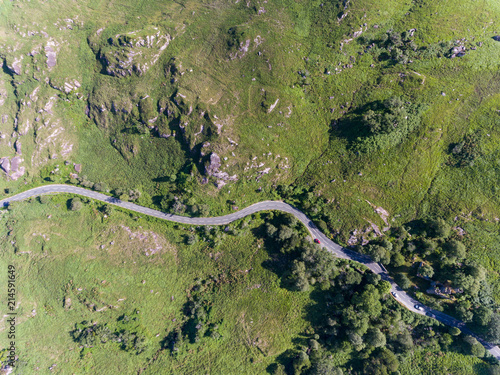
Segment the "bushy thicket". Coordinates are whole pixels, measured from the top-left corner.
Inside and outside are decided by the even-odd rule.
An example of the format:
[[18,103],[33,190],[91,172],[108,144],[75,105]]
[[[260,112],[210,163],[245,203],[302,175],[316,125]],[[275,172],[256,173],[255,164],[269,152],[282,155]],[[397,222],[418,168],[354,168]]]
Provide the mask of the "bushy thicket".
[[365,136],[358,137],[354,143],[354,147],[358,152],[368,153],[393,147],[403,142],[411,132],[419,127],[421,120],[421,115],[425,107],[421,105],[417,105],[404,101],[399,97],[392,97],[381,103],[372,103],[371,108],[367,110],[360,121],[367,131]]
[[449,164],[453,165],[457,167],[473,166],[475,161],[481,154],[480,147],[480,143],[481,137],[480,133],[473,133],[465,136],[462,141],[456,144],[452,145],[450,152],[451,156]]
[[149,343],[149,339],[150,335],[140,321],[137,311],[129,315],[124,314],[120,317],[115,325],[112,328],[105,324],[93,323],[85,321],[75,324],[75,329],[70,332],[72,339],[82,347],[82,355],[87,351],[97,346],[112,343],[119,346],[122,350],[133,353],[138,354],[142,353],[146,348]]

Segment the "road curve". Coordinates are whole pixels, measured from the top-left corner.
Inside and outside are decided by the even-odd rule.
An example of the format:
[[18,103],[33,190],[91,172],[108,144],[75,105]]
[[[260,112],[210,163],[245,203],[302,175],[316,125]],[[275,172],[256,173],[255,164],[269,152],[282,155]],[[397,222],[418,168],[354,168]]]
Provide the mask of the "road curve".
[[[303,223],[314,238],[320,239],[323,248],[340,258],[352,260],[363,264],[373,272],[380,275],[382,279],[391,282],[391,292],[396,293],[395,299],[402,305],[413,312],[422,315],[427,315],[447,325],[459,328],[462,332],[474,336],[496,359],[500,360],[500,348],[486,341],[475,334],[466,327],[465,323],[439,311],[427,307],[412,298],[394,282],[383,265],[372,261],[370,257],[353,251],[336,244],[320,231],[304,213],[289,204],[279,201],[263,201],[247,207],[241,210],[224,216],[199,218],[179,216],[165,213],[129,202],[125,202],[101,193],[70,185],[58,184],[52,184],[34,188],[1,200],[0,207],[7,207],[10,203],[45,194],[58,193],[76,194],[117,206],[139,213],[174,222],[192,225],[223,225],[261,211],[274,210],[290,213]],[[422,307],[417,310],[417,305]]]

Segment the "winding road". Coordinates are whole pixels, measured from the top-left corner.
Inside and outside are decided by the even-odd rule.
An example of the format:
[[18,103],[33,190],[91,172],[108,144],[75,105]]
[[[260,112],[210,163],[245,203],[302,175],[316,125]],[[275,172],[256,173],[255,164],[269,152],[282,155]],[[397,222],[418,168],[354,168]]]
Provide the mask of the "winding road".
[[[391,282],[391,291],[395,299],[406,308],[415,313],[431,317],[447,325],[459,328],[462,332],[474,336],[496,359],[500,360],[500,348],[486,341],[475,334],[466,327],[465,323],[439,311],[427,307],[412,298],[397,285],[382,265],[373,261],[370,257],[353,251],[336,244],[323,234],[304,213],[290,205],[280,201],[264,201],[254,204],[234,213],[217,217],[195,218],[169,214],[129,202],[122,201],[104,194],[78,187],[61,184],[53,184],[34,188],[1,200],[0,207],[6,207],[12,202],[21,201],[31,197],[35,197],[43,194],[58,193],[66,193],[75,194],[118,206],[139,213],[174,222],[192,225],[224,225],[254,213],[270,210],[275,210],[289,213],[293,215],[305,225],[313,237],[319,239],[323,248],[340,258],[352,260],[363,264],[373,272],[380,275],[382,279]],[[422,306],[418,310],[415,306]]]

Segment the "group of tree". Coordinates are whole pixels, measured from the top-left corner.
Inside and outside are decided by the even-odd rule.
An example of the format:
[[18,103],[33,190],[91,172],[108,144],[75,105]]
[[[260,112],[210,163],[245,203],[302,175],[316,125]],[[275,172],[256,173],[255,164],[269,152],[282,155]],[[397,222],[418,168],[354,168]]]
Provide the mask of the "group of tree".
[[[483,358],[486,354],[483,346],[472,337],[462,334],[458,329],[448,327],[431,318],[414,314],[403,308],[389,295],[391,288],[390,284],[363,267],[349,261],[336,258],[316,244],[306,239],[299,233],[300,227],[293,219],[281,215],[264,225],[263,234],[282,255],[280,263],[289,269],[278,271],[287,287],[297,292],[308,293],[313,291],[320,316],[314,318],[315,323],[307,341],[292,351],[287,352],[284,360],[270,367],[270,371],[275,374],[320,374],[326,369],[335,374],[341,374],[343,370],[330,361],[328,352],[350,352],[353,359],[349,364],[350,371],[357,374],[391,374],[398,370],[400,359],[405,357],[418,347],[436,351],[455,351]],[[454,257],[455,263],[446,262],[446,266],[455,273],[457,266],[465,276],[474,274],[475,279],[485,273],[474,263],[455,264],[465,256],[465,246],[451,235],[450,225],[442,220],[427,220],[422,231],[430,235],[425,239],[433,243],[428,245],[417,236],[409,236],[407,228],[394,228],[389,238],[375,241],[366,247],[371,256],[380,256],[379,261],[389,260],[390,265],[396,251],[403,257],[404,263],[408,263],[403,251],[411,242],[416,247],[409,250],[408,255],[417,254],[431,258],[439,251]],[[490,333],[486,336],[492,340],[496,334],[500,339],[500,317],[489,308],[482,306],[474,315],[474,321],[480,322]],[[442,272],[441,267],[428,263],[415,270],[431,277]],[[407,290],[412,284],[406,273],[397,273],[395,277],[398,284]],[[402,244],[396,244],[399,238]]]

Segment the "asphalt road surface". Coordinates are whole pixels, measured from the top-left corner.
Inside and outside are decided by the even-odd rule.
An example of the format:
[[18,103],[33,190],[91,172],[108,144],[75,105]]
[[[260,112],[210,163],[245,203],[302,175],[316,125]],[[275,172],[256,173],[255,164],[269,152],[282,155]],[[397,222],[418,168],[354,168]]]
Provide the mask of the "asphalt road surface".
[[500,348],[477,336],[466,327],[465,323],[441,312],[427,307],[412,298],[394,282],[382,265],[372,261],[370,257],[353,251],[336,244],[323,234],[304,213],[290,205],[280,201],[263,201],[252,205],[234,213],[218,217],[194,218],[168,214],[129,202],[125,202],[110,196],[75,186],[59,184],[54,184],[34,188],[7,198],[0,200],[0,207],[7,207],[11,202],[20,201],[43,194],[58,193],[68,193],[80,195],[124,208],[139,213],[178,223],[194,225],[224,225],[260,211],[273,210],[291,213],[307,227],[312,236],[320,241],[323,248],[340,258],[349,259],[363,264],[373,272],[380,275],[382,279],[390,282],[392,287],[390,291],[396,294],[395,299],[406,308],[415,313],[431,317],[447,325],[459,328],[462,332],[476,337],[494,357],[500,360]]

